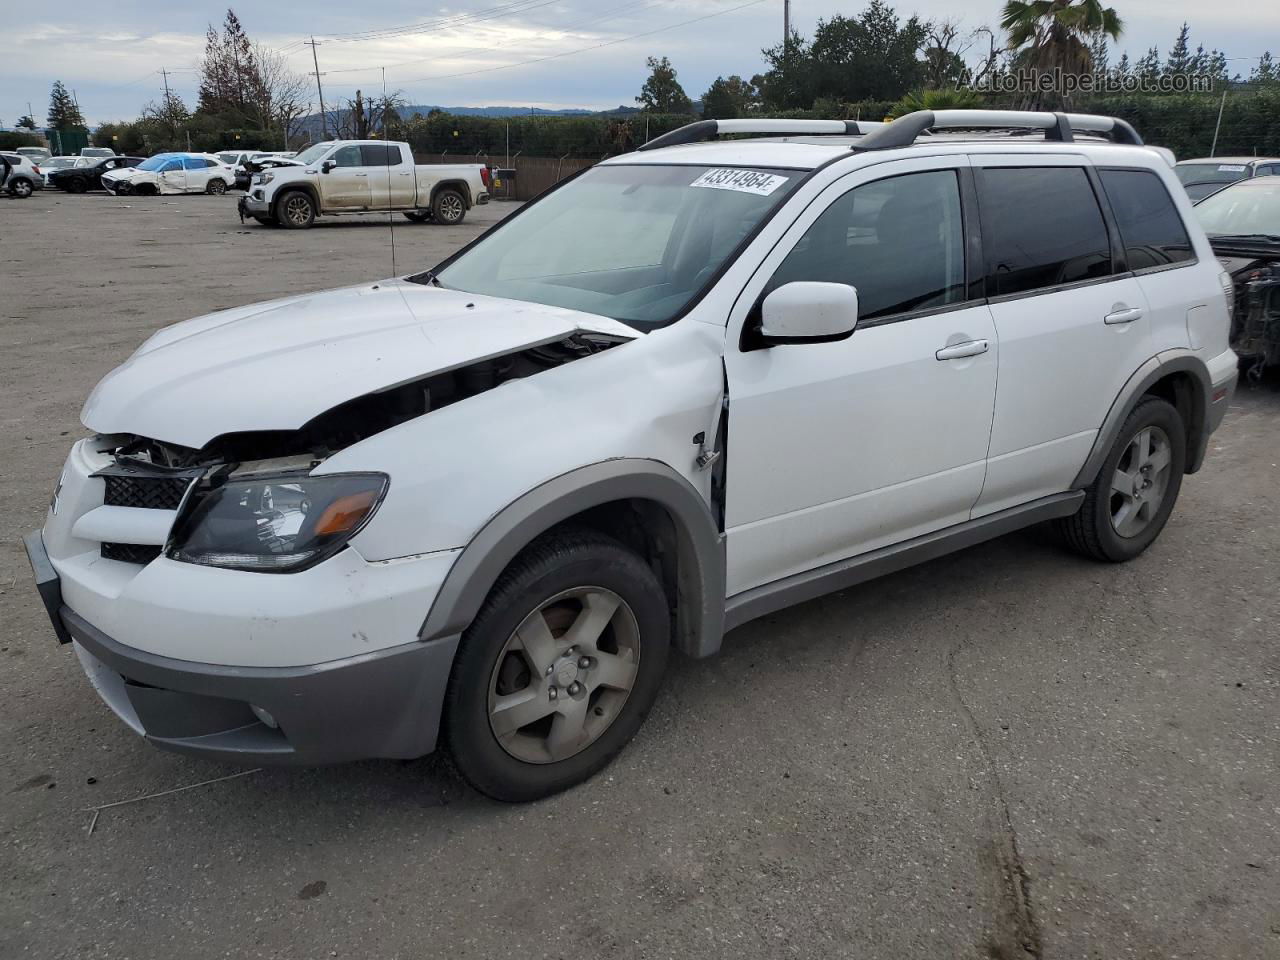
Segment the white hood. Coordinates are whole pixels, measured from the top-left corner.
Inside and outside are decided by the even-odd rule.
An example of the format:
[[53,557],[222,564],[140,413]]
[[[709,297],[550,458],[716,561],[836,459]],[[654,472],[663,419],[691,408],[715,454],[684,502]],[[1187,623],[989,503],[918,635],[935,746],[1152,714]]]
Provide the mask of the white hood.
[[374,284],[300,296],[223,311],[179,323],[156,332],[129,360],[102,379],[86,401],[81,417],[87,427],[100,433],[129,433],[197,449],[219,435],[232,432],[295,429],[342,402],[479,360],[562,338],[580,329],[631,337],[639,336],[634,329],[610,319],[554,307],[475,295],[391,279]]

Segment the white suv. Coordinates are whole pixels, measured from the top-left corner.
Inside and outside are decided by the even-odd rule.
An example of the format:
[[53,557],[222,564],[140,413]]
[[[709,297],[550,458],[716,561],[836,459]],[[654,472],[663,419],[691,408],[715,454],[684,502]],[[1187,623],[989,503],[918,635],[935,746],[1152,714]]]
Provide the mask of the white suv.
[[[481,791],[508,800],[535,798],[577,783],[605,765],[636,731],[657,695],[671,647],[698,658],[715,654],[727,629],[774,610],[1039,521],[1056,520],[1072,546],[1102,561],[1127,561],[1148,547],[1169,519],[1184,475],[1199,469],[1236,384],[1222,272],[1168,163],[1122,122],[1100,117],[964,111],[914,114],[874,129],[833,121],[703,121],[594,167],[522,209],[428,273],[215,313],[161,330],[95,388],[81,416],[94,435],[73,445],[43,528],[26,542],[53,623],[110,707],[136,731],[166,749],[255,763],[419,756],[445,742],[461,772]],[[802,136],[710,141],[716,133],[778,133]]]

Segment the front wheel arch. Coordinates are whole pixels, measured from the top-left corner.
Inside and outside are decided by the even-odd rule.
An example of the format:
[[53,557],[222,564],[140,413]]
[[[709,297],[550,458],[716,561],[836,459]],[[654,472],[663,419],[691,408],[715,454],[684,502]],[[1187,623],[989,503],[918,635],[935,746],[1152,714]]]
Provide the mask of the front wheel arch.
[[651,558],[674,601],[674,643],[684,654],[698,658],[715,654],[720,646],[724,630],[726,573],[723,540],[706,501],[687,480],[665,463],[644,459],[615,459],[579,468],[548,481],[521,496],[487,522],[462,551],[436,597],[420,632],[423,640],[460,633],[472,622],[500,575],[523,548],[548,531],[570,522],[592,526],[636,548],[636,539],[626,533],[625,511],[638,511],[652,533]]

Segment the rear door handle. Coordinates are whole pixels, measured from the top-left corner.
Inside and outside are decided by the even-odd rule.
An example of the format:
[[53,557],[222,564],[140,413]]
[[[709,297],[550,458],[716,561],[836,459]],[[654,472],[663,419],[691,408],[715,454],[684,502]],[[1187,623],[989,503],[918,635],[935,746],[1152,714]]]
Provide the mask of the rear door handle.
[[1122,307],[1104,316],[1104,323],[1108,325],[1115,325],[1131,323],[1137,320],[1143,316],[1143,309],[1136,307]]
[[364,178],[368,176],[368,174],[366,173],[356,173],[355,176]]
[[935,355],[937,360],[943,361],[967,358],[983,354],[989,351],[989,342],[985,339],[980,339],[950,345],[938,350]]

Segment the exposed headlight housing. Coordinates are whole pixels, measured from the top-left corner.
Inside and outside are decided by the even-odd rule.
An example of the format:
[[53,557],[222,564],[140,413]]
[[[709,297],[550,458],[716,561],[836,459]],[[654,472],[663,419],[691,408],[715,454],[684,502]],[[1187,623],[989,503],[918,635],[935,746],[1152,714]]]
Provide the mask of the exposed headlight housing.
[[257,184],[265,184],[271,182],[273,179],[273,175],[269,172],[260,172],[254,176],[253,182]]
[[165,552],[173,560],[237,570],[280,573],[302,571],[336,554],[369,521],[384,497],[390,481],[383,473],[357,473],[310,476],[302,471],[238,479],[232,477],[217,487],[193,491],[175,525]]

